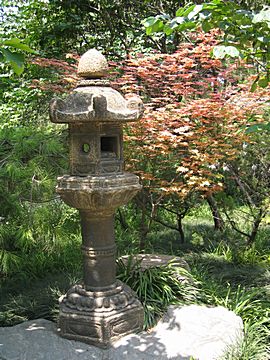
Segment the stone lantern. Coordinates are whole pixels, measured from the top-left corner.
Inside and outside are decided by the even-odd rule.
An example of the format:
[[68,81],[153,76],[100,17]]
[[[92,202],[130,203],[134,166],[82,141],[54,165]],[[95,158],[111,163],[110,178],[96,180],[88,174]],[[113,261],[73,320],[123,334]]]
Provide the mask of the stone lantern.
[[65,203],[79,210],[81,218],[82,242],[84,276],[83,284],[73,286],[60,300],[60,314],[59,321],[61,336],[106,348],[118,338],[133,332],[141,331],[143,323],[143,308],[132,290],[126,285],[116,279],[116,267],[115,263],[116,249],[114,237],[114,213],[116,208],[127,203],[141,188],[137,176],[123,171],[123,123],[138,120],[142,113],[142,101],[136,97],[127,100],[117,91],[111,88],[109,82],[105,78],[108,67],[105,57],[95,49],[87,51],[81,58],[78,67],[78,75],[82,78],[74,92],[64,100],[56,99],[52,100],[50,107],[50,118],[53,123],[67,123],[69,127],[70,149],[70,174],[58,178],[57,191]]

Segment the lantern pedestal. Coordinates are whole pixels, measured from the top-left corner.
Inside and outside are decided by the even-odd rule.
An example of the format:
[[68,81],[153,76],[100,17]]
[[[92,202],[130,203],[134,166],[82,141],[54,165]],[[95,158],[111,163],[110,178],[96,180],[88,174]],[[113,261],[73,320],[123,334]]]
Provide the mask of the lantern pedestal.
[[67,294],[60,299],[60,312],[59,323],[61,336],[70,339],[80,341],[103,348],[107,348],[115,341],[123,336],[141,331],[143,322],[143,310],[142,306],[135,296],[132,290],[126,285],[118,281],[111,289],[104,291],[88,291],[81,285],[76,285],[69,290]]
[[89,344],[105,348],[121,337],[142,330],[143,322],[143,307],[132,290],[126,285],[116,280],[115,259],[116,249],[114,235],[114,211],[118,206],[126,204],[141,187],[137,176],[127,173],[117,175],[77,177],[68,175],[58,178],[57,191],[68,205],[80,210],[81,222],[84,277],[83,285],[75,285],[60,300],[60,313],[59,322],[61,335],[66,338],[85,342]]

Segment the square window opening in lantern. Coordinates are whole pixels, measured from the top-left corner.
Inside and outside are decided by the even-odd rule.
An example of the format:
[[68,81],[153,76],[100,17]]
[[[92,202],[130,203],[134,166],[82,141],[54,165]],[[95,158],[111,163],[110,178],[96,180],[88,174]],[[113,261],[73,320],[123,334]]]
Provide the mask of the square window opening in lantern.
[[103,159],[107,159],[109,160],[119,158],[119,154],[118,137],[116,136],[105,136],[100,138],[101,142],[100,140],[101,148],[101,158]]

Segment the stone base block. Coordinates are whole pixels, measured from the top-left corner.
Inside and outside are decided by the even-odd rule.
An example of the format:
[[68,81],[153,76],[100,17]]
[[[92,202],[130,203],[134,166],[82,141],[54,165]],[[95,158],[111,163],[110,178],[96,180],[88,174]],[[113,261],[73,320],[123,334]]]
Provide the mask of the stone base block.
[[118,281],[113,289],[105,291],[93,292],[85,290],[82,285],[77,285],[70,289],[66,295],[60,299],[60,314],[59,319],[60,335],[68,339],[80,341],[85,343],[103,348],[107,348],[122,337],[132,333],[136,333],[142,331],[143,325],[143,307],[131,289],[126,285]]

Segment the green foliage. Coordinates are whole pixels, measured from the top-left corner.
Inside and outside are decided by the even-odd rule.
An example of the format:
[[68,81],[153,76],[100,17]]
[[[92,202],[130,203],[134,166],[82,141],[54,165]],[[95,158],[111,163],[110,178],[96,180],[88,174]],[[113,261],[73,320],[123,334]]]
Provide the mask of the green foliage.
[[14,37],[15,38],[7,39],[9,40],[0,41],[0,61],[5,61],[9,63],[13,70],[17,75],[21,75],[24,70],[24,66],[25,58],[24,54],[18,51],[22,51],[28,53],[37,53],[32,49],[24,42],[19,39]]
[[8,10],[3,22],[3,33],[10,37],[14,37],[18,33],[29,41],[32,47],[38,50],[42,56],[62,57],[68,52],[77,52],[82,53],[92,47],[102,48],[105,53],[115,56],[124,56],[131,51],[151,51],[151,47],[164,50],[162,38],[153,41],[146,36],[141,26],[141,20],[147,16],[164,10],[172,15],[180,4],[172,0],[164,2],[159,0],[136,2],[121,0],[114,2],[108,0],[76,1],[72,0],[66,1],[43,1],[31,0],[26,2],[22,1],[5,1],[5,5]]
[[67,276],[66,273],[59,273],[56,275],[50,274],[45,278],[34,279],[30,277],[25,279],[17,280],[12,282],[13,286],[10,289],[7,284],[1,287],[1,291],[7,294],[0,301],[0,326],[11,326],[21,322],[38,318],[43,318],[54,321],[57,321],[59,312],[58,301],[59,297],[68,290],[71,285],[74,284],[74,280],[71,275]]
[[252,359],[257,360],[268,360],[269,358],[270,352],[267,334],[268,334],[267,328],[259,322],[254,323],[245,325],[245,331],[244,329],[245,337],[236,348],[228,349],[227,354],[220,360],[248,360]]
[[159,15],[145,19],[143,23],[146,29],[148,35],[158,32],[163,32],[168,36],[176,32],[186,32],[195,29],[199,26],[206,32],[216,28],[221,30],[221,37],[222,45],[215,46],[213,54],[216,57],[223,60],[226,56],[236,58],[240,57],[257,64],[260,74],[252,90],[254,90],[257,84],[262,87],[266,87],[269,81],[270,61],[269,49],[270,39],[269,35],[270,17],[270,8],[266,6],[259,10],[247,9],[243,9],[234,1],[213,0],[199,5],[189,3],[185,6],[178,9],[174,18],[171,18],[167,15]]
[[[38,75],[54,80],[56,75],[54,71],[43,69],[37,70],[37,66],[28,64],[27,71],[19,78],[4,75],[0,92],[0,195],[1,202],[0,241],[0,273],[2,277],[16,276],[21,271],[22,276],[26,277],[32,274],[33,278],[50,271],[54,271],[59,267],[65,267],[70,260],[69,243],[72,237],[76,238],[79,230],[77,215],[74,210],[64,206],[55,195],[56,176],[63,173],[68,168],[66,141],[66,133],[48,124],[48,102],[52,95],[52,91],[45,91],[32,86],[32,81]],[[58,242],[60,238],[65,239],[66,251],[60,261],[59,254],[63,253],[63,243]],[[21,46],[19,42],[14,40],[17,45]]]
[[153,327],[159,318],[162,316],[166,309],[170,304],[190,303],[195,302],[197,290],[195,281],[189,273],[184,269],[170,264],[167,266],[153,267],[142,270],[139,261],[134,261],[130,255],[127,264],[120,260],[118,260],[118,279],[119,279],[131,287],[136,293],[144,308],[144,328],[147,329]]
[[[242,208],[238,207],[238,211],[236,211],[233,202],[229,203],[229,197],[220,196],[220,202],[223,206],[227,218],[234,230],[238,231],[241,235],[246,237],[249,245],[252,245],[254,241],[260,226],[269,213],[270,209],[269,198],[269,172],[270,166],[269,143],[269,137],[267,132],[251,132],[249,141],[243,145],[243,149],[235,160],[227,163],[227,170],[224,174],[224,180],[225,184],[233,193],[238,195],[238,203],[243,204]],[[240,223],[236,216],[246,219],[245,230],[240,228]]]

